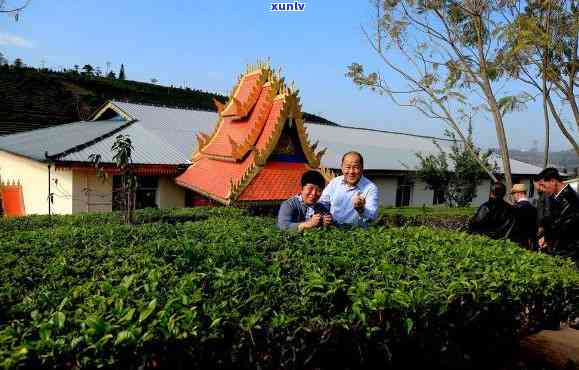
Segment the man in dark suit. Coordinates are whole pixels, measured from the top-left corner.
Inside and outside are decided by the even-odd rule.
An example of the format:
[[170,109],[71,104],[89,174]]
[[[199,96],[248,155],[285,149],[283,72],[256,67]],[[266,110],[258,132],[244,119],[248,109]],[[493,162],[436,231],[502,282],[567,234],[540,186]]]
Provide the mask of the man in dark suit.
[[469,225],[469,231],[474,234],[480,234],[485,235],[493,239],[509,238],[514,228],[514,213],[513,206],[508,203],[503,199],[506,194],[506,187],[502,182],[493,183],[489,198],[489,200],[481,205]]
[[544,237],[539,240],[540,247],[555,255],[572,258],[579,267],[579,198],[576,192],[567,184],[563,183],[563,178],[555,168],[546,168],[539,175],[542,181],[545,194],[549,196],[551,201],[546,208],[546,214],[544,220]]
[[527,190],[525,184],[514,184],[511,192],[514,203],[514,214],[516,224],[510,239],[527,249],[536,250],[537,224],[537,210],[527,198]]

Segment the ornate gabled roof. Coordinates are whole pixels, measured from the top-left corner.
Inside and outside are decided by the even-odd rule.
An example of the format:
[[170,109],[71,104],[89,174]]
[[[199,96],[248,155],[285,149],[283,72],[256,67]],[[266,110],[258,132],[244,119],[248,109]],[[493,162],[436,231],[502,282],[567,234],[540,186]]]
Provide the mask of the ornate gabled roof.
[[192,157],[192,163],[188,170],[176,179],[177,183],[222,203],[227,204],[238,202],[267,202],[284,200],[299,190],[299,180],[302,174],[309,169],[318,169],[325,150],[316,153],[317,143],[311,146],[304,125],[298,91],[286,84],[278,71],[273,71],[267,64],[259,63],[250,67],[240,78],[226,105],[215,100],[219,114],[218,122],[211,134],[197,133],[198,148]]

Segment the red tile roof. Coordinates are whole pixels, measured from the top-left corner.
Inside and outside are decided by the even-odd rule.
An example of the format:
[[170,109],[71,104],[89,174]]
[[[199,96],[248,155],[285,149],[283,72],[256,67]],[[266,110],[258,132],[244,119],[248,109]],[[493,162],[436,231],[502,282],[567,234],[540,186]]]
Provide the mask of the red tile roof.
[[244,161],[240,163],[216,160],[207,157],[203,157],[194,163],[181,175],[176,178],[177,183],[185,187],[221,201],[226,201],[231,193],[231,183],[238,183],[253,163],[255,155],[252,152]]
[[261,170],[241,193],[238,199],[240,201],[282,201],[300,192],[300,182],[302,174],[311,168],[304,163],[296,163],[269,161]]
[[[258,139],[265,124],[272,107],[273,99],[273,90],[271,86],[267,86],[262,89],[258,100],[255,105],[254,111],[246,118],[235,120],[231,118],[223,118],[214,136],[202,150],[203,153],[211,156],[232,157],[237,160],[247,154],[251,147]],[[240,150],[236,153],[234,146],[241,146]]]
[[[269,67],[259,65],[257,71],[251,71],[242,77],[229,102],[220,112],[220,118],[212,135],[198,135],[199,147],[193,158],[193,163],[184,173],[175,179],[178,184],[222,203],[276,201],[284,200],[297,193],[302,174],[309,169],[318,167],[320,154],[315,154],[313,146],[309,142],[303,126],[301,110],[297,93],[285,85],[282,78],[276,75]],[[268,158],[276,147],[285,126],[289,121],[297,133],[305,158],[303,163],[269,161]]]
[[262,69],[258,70],[247,74],[241,77],[240,81],[235,89],[233,97],[220,114],[224,117],[237,117],[241,118],[247,115],[256,102],[260,94],[262,87],[261,81],[265,76],[266,70]]

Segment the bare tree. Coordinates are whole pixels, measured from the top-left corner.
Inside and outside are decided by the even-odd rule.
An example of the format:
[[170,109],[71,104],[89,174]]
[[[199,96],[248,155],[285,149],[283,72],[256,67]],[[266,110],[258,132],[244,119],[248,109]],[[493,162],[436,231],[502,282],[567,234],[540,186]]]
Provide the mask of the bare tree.
[[[399,106],[415,108],[428,117],[442,120],[463,142],[468,143],[464,130],[459,123],[472,112],[489,113],[494,124],[500,151],[503,171],[509,190],[512,184],[508,145],[502,117],[509,102],[511,109],[524,105],[528,97],[520,94],[506,96],[501,98],[497,96],[503,76],[503,68],[497,59],[500,48],[500,39],[495,37],[504,25],[496,22],[498,14],[504,7],[503,1],[466,0],[462,1],[424,0],[388,0],[382,2],[383,13],[380,17],[380,47],[363,27],[363,32],[372,48],[386,67],[402,78],[402,86],[395,86],[378,72],[366,74],[362,65],[356,62],[350,65],[347,75],[360,87],[367,88],[387,96]],[[474,155],[474,149],[467,144],[467,149]],[[493,174],[488,175],[495,180]]]
[[0,13],[9,14],[14,15],[16,21],[18,21],[20,12],[24,9],[30,4],[31,0],[24,0],[18,4],[14,5],[9,4],[7,0],[0,0]]

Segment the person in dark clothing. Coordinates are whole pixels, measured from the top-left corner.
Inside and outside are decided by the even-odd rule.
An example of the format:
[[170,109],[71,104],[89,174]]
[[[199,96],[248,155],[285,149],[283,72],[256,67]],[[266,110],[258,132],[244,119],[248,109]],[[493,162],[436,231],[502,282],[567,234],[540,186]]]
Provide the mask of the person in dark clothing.
[[514,201],[514,215],[516,223],[511,235],[510,239],[527,249],[533,250],[537,250],[537,210],[527,198],[527,190],[525,184],[515,184],[511,190],[511,194]]
[[539,175],[544,185],[545,193],[550,197],[547,204],[543,221],[544,227],[544,237],[539,240],[539,245],[549,253],[560,256],[572,258],[579,268],[579,198],[576,192],[567,184],[563,183],[563,178],[555,168],[546,168]]
[[502,183],[498,182],[493,184],[489,198],[489,200],[481,205],[474,216],[470,221],[469,226],[469,231],[474,234],[482,234],[494,239],[508,238],[513,230],[515,221],[514,218],[514,211],[513,206],[508,203],[503,199],[506,193],[506,186]]
[[543,237],[544,230],[543,225],[543,221],[548,197],[544,194],[544,184],[541,178],[537,174],[533,181],[535,192],[535,196],[533,199],[533,205],[537,211],[537,217],[536,221],[537,225],[537,240]]
[[278,215],[277,225],[280,230],[287,230],[300,231],[321,226],[326,226],[332,224],[332,218],[328,210],[322,204],[317,203],[326,184],[323,176],[317,171],[312,170],[304,173],[301,179],[301,189],[300,194],[293,196],[282,203]]

